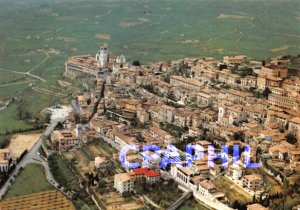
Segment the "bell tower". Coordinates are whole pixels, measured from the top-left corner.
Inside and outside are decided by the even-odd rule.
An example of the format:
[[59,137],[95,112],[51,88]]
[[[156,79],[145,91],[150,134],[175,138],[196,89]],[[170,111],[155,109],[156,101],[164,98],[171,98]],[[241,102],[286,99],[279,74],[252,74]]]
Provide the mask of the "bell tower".
[[107,44],[102,44],[104,45],[101,45],[99,50],[96,55],[97,65],[98,67],[102,67],[106,66],[106,65],[108,62],[108,49]]

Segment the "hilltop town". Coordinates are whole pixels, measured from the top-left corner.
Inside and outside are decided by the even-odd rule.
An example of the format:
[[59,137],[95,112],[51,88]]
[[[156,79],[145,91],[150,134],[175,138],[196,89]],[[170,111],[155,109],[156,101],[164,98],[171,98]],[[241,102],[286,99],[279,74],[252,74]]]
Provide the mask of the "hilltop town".
[[[199,204],[204,209],[243,209],[254,210],[267,209],[300,208],[300,124],[300,78],[289,73],[290,56],[286,56],[260,61],[250,59],[243,55],[225,56],[221,61],[211,57],[201,58],[185,58],[173,61],[163,61],[144,65],[137,61],[128,61],[124,55],[117,56],[110,52],[107,45],[102,45],[95,56],[87,55],[70,57],[66,62],[64,76],[80,82],[87,90],[77,95],[72,102],[72,110],[64,120],[53,128],[50,135],[43,142],[40,156],[47,161],[54,179],[53,185],[72,200],[80,196],[80,191],[85,191],[86,195],[92,198],[91,203],[101,209],[150,209],[154,208],[175,209],[194,198],[191,207]],[[160,151],[150,151],[146,155],[141,149],[127,151],[125,163],[138,163],[139,167],[128,169],[120,161],[120,150],[129,145],[137,145],[140,149],[147,145],[156,145]],[[191,166],[184,165],[187,161],[186,145],[200,145],[204,150],[203,158],[192,161]],[[228,146],[228,167],[223,166],[221,156],[216,156],[213,166],[208,165],[208,154],[209,146],[214,146],[216,154],[221,153],[224,145]],[[0,154],[0,171],[8,172],[11,164],[9,149],[1,149]],[[246,145],[250,145],[250,162],[261,164],[259,168],[247,168],[244,163],[246,155],[243,149]],[[166,155],[172,160],[176,159],[183,164],[172,163],[163,168],[160,167],[161,159]],[[159,157],[150,161],[147,167],[142,167],[144,156],[157,153]],[[233,165],[233,150],[236,145],[239,149],[240,162]],[[75,178],[70,181],[70,176],[62,173],[64,166],[69,168]],[[175,157],[165,151],[171,145],[176,146]]]

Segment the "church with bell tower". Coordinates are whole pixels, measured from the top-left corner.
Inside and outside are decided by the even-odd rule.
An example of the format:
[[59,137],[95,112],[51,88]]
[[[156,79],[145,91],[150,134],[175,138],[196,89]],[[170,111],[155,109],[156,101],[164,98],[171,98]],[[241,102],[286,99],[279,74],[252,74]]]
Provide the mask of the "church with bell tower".
[[107,66],[109,59],[109,53],[107,44],[103,44],[104,45],[101,45],[99,50],[96,54],[96,57],[95,58],[97,62],[97,67],[103,67]]

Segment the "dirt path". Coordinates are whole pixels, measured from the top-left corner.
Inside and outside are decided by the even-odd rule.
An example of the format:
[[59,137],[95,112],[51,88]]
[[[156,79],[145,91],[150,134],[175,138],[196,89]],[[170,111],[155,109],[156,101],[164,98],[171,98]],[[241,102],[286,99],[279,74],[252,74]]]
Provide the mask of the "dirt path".
[[0,69],[0,71],[10,72],[23,75],[28,76],[32,78],[34,78],[44,82],[46,82],[46,80],[36,75],[26,72],[22,72],[10,70],[4,69]]
[[235,41],[240,42],[240,40],[244,37],[244,33],[243,32],[239,32],[239,38]]
[[60,97],[63,97],[68,96],[66,94],[58,92],[54,92],[50,90],[42,88],[34,87],[32,89],[37,92],[43,93],[48,95],[52,95]]
[[37,68],[48,60],[50,56],[47,52],[43,52],[46,54],[46,57],[38,64],[32,68],[30,69],[26,72],[15,71],[6,69],[0,69],[0,71],[12,72],[13,73],[25,75],[30,77],[33,78],[40,80],[44,82],[46,82],[46,80],[36,75],[30,73],[34,70],[37,69]]
[[0,87],[5,87],[13,85],[21,84],[26,83],[34,82],[36,80],[27,80],[25,81],[13,82],[0,85]]
[[41,62],[26,72],[29,74],[34,70],[44,63],[49,59],[50,55],[46,52],[45,51],[46,56]]
[[2,111],[7,108],[9,104],[10,104],[12,100],[11,99],[7,101],[6,101],[4,106],[2,107],[0,107],[0,111]]

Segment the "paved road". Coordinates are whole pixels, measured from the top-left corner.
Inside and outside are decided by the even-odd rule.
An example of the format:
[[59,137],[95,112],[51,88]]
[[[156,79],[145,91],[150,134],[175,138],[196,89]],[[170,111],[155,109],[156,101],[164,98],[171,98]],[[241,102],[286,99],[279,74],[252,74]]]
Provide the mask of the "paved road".
[[80,112],[80,108],[76,100],[71,100],[71,105],[74,111],[79,114]]
[[[2,199],[6,192],[12,181],[14,181],[14,176],[18,176],[17,175],[21,167],[24,168],[27,164],[35,162],[35,163],[39,163],[35,160],[39,160],[40,158],[38,154],[38,151],[41,146],[43,142],[43,140],[42,142],[44,136],[49,136],[56,126],[59,121],[52,121],[50,125],[47,128],[42,135],[34,145],[27,153],[19,163],[16,167],[15,169],[6,182],[3,186],[0,191],[0,199]],[[46,174],[46,176],[52,177],[53,178],[50,178],[54,180],[51,173],[49,169],[49,167],[45,167],[45,164],[43,162],[39,164],[42,164],[45,168]]]
[[45,171],[46,178],[50,184],[51,184],[55,187],[57,188],[59,185],[58,181],[57,183],[53,176],[49,166],[48,164],[49,163],[44,160],[40,158],[38,159],[32,160],[32,163],[40,164],[44,167]]

